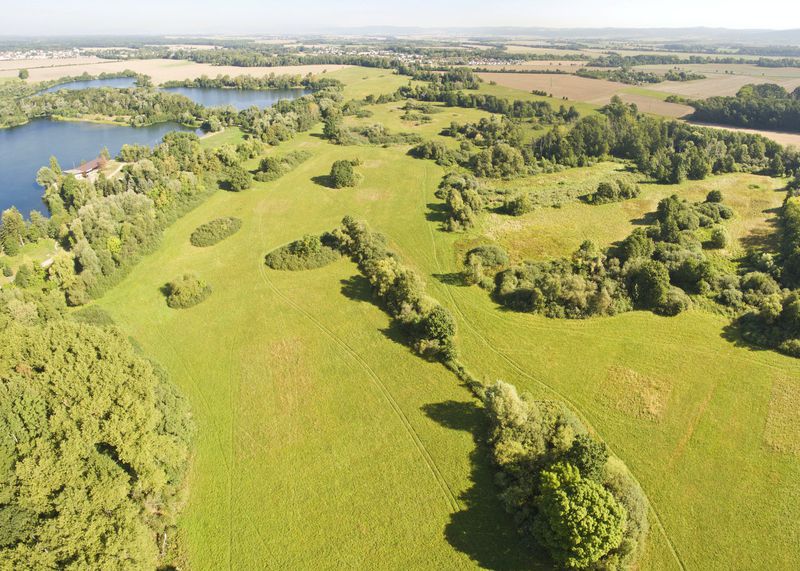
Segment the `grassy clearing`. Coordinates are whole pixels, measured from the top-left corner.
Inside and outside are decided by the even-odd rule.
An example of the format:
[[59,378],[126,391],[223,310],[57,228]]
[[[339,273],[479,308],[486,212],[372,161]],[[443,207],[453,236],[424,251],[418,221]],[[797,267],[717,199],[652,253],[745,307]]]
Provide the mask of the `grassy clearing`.
[[200,145],[205,148],[210,148],[220,146],[226,144],[239,144],[243,139],[243,135],[241,131],[238,127],[227,127],[222,131],[207,134],[200,138]]
[[[777,210],[782,203],[785,193],[779,190],[781,182],[767,177],[745,174],[731,174],[700,181],[688,181],[680,185],[661,185],[639,181],[642,193],[638,198],[604,205],[589,205],[576,200],[566,203],[560,208],[541,208],[520,217],[490,215],[484,219],[482,227],[484,236],[506,248],[514,259],[543,259],[571,255],[584,240],[592,240],[604,248],[624,238],[635,228],[643,223],[647,214],[654,211],[659,200],[675,193],[692,201],[702,201],[711,189],[721,190],[726,201],[736,212],[736,217],[727,224],[733,240],[728,253],[734,256],[742,254],[744,246],[755,246],[774,251]],[[620,165],[613,163],[601,163],[594,166],[507,182],[507,186],[543,192],[557,191],[576,197],[594,189],[600,181],[616,178],[619,174]]]
[[[386,233],[405,262],[428,278],[428,292],[453,311],[459,323],[459,343],[468,366],[485,381],[503,378],[539,396],[565,399],[603,437],[639,478],[655,509],[643,569],[705,569],[798,567],[800,457],[776,453],[765,445],[764,427],[771,413],[780,434],[795,436],[794,401],[775,400],[774,382],[800,376],[798,361],[768,351],[754,351],[729,338],[728,319],[694,310],[670,319],[642,312],[582,321],[559,321],[497,309],[483,290],[454,285],[459,244],[489,240],[490,231],[518,257],[568,254],[587,236],[604,245],[625,236],[660,197],[676,192],[695,201],[719,187],[741,215],[740,242],[771,218],[759,208],[780,204],[781,196],[761,177],[734,175],[673,187],[645,185],[640,199],[602,206],[571,203],[560,209],[543,209],[519,219],[517,233],[496,231],[498,221],[489,216],[470,234],[442,233],[431,207],[443,168],[406,156],[407,147],[344,147],[327,144],[314,133],[282,145],[280,152],[307,149],[314,156],[283,177],[241,193],[218,193],[167,229],[161,248],[138,264],[128,277],[98,302],[148,353],[164,364],[191,401],[199,429],[190,483],[191,497],[180,524],[191,568],[545,568],[527,553],[497,503],[486,451],[476,436],[483,434],[482,416],[465,388],[440,366],[418,358],[400,343],[385,314],[371,303],[367,285],[346,259],[306,272],[276,272],[264,267],[264,254],[303,235],[333,228],[345,213],[366,219],[372,228]],[[178,312],[167,309],[159,289],[166,280],[186,272],[197,272],[214,288],[214,294],[198,306]],[[242,218],[242,230],[214,248],[193,249],[188,237],[198,225],[220,215]],[[360,157],[364,181],[345,193],[320,186],[313,179],[327,174],[334,160]],[[527,183],[581,185],[588,178],[613,176],[614,165],[603,164]],[[374,69],[350,88],[350,93],[367,93],[384,81]],[[373,109],[391,129],[396,125],[391,105]],[[626,387],[637,387],[630,401],[608,398]],[[430,135],[437,124],[405,127]]]

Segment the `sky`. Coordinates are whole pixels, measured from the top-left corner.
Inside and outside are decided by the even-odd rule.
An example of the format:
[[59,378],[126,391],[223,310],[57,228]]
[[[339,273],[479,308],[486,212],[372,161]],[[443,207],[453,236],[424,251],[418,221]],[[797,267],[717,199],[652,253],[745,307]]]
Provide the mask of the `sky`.
[[713,27],[783,29],[800,27],[800,5],[794,0],[606,0],[329,0],[104,0],[0,0],[0,35],[111,34],[262,34],[310,32],[339,27],[378,26],[455,27],[487,26],[578,27]]

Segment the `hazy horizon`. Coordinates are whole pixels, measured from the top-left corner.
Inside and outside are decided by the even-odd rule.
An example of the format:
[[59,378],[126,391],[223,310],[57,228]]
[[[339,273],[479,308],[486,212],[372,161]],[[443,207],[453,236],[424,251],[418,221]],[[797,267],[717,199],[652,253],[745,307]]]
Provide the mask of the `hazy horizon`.
[[703,3],[675,0],[669,3],[625,0],[601,4],[588,0],[577,0],[568,4],[555,4],[538,0],[498,0],[492,4],[490,13],[485,13],[486,4],[477,0],[463,0],[455,10],[453,4],[439,0],[409,0],[401,5],[385,2],[375,2],[365,5],[354,0],[326,3],[319,0],[296,0],[290,3],[273,1],[233,0],[223,4],[209,0],[158,2],[151,0],[121,0],[110,6],[89,0],[77,0],[68,4],[54,0],[35,0],[7,9],[0,27],[0,36],[105,35],[225,35],[318,33],[361,28],[413,28],[442,29],[452,28],[652,29],[698,28],[767,31],[784,31],[799,28],[800,24],[786,27],[787,15],[797,8],[787,0],[764,0],[755,10],[752,4],[739,0],[727,2],[713,0]]

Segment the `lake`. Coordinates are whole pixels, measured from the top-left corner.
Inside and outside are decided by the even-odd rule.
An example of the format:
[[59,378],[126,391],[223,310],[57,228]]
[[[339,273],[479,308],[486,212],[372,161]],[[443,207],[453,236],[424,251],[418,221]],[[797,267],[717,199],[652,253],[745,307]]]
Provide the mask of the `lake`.
[[270,107],[280,100],[285,99],[295,99],[311,92],[301,89],[241,90],[239,89],[217,88],[184,87],[164,88],[163,91],[184,95],[195,102],[208,107],[226,106],[230,105],[238,110],[242,110],[252,106],[263,107]]
[[107,147],[113,158],[124,144],[140,144],[152,146],[160,141],[166,133],[175,130],[193,130],[175,123],[163,123],[145,127],[135,127],[78,122],[65,122],[40,119],[21,126],[0,130],[0,211],[15,205],[27,217],[29,210],[36,209],[48,214],[41,198],[44,190],[34,181],[39,168],[48,164],[50,156],[55,156],[64,170],[80,166],[81,162],[96,158],[103,147]]
[[[145,144],[151,146],[159,142],[165,133],[174,130],[191,130],[178,124],[166,123],[139,128],[81,122],[62,122],[43,119],[33,121],[25,125],[8,129],[0,129],[0,211],[14,205],[26,215],[32,209],[45,210],[41,198],[42,190],[35,182],[36,173],[41,166],[47,165],[51,155],[56,156],[63,169],[77,167],[84,161],[94,159],[105,145],[114,157],[124,144]],[[230,105],[239,110],[253,106],[268,107],[283,99],[294,99],[310,92],[302,89],[245,90],[214,88],[180,88],[167,88],[165,91],[183,94],[196,102],[208,107]],[[114,78],[72,82],[49,88],[50,92],[62,89],[79,89],[99,87],[132,87],[134,78]]]
[[54,86],[44,90],[39,93],[45,93],[56,92],[63,89],[70,90],[77,90],[91,88],[101,88],[105,87],[116,88],[127,88],[134,87],[135,78],[129,77],[115,78],[99,79],[80,81],[75,81]]

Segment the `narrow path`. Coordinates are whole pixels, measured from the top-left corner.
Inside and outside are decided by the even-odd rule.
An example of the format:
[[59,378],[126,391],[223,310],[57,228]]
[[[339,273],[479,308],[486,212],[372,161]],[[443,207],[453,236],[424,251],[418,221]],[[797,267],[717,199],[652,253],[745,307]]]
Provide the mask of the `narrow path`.
[[[409,437],[419,453],[441,490],[451,513],[461,511],[462,507],[456,495],[447,482],[439,468],[406,415],[384,383],[374,370],[352,347],[307,311],[280,291],[269,278],[263,260],[260,256],[257,260],[259,273],[265,284],[282,300],[309,320],[351,358],[358,366],[364,370],[389,405],[395,415],[400,421]],[[259,231],[261,234],[262,220],[259,216]]]
[[[568,404],[596,434],[604,442],[598,431],[594,429],[579,407],[567,396],[549,384],[535,377],[522,368],[518,363],[496,348],[477,328],[467,317],[461,308],[452,292],[451,288],[443,284],[444,289],[458,315],[472,333],[491,351],[507,363],[522,376],[532,381],[553,394]],[[672,555],[681,570],[685,571],[686,567],[676,548],[668,534],[661,518],[655,507],[648,497],[648,503],[655,517],[658,528],[665,540]],[[427,224],[432,245],[437,272],[441,274],[443,270],[440,261],[434,233],[430,223]],[[428,177],[428,169],[426,168],[425,182],[422,187],[422,203],[426,205],[426,197]],[[611,453],[621,458],[607,442],[606,443]]]

